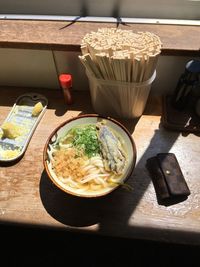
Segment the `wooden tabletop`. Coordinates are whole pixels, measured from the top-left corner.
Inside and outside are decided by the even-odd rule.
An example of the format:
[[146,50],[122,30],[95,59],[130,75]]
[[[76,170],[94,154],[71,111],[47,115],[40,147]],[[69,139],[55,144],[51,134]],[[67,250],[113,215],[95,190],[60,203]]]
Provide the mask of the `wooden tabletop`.
[[[95,199],[84,199],[70,196],[56,188],[52,183],[45,172],[42,160],[44,146],[48,137],[55,127],[65,120],[83,113],[90,113],[94,111],[91,106],[89,92],[74,92],[75,103],[70,106],[66,106],[59,90],[20,88],[0,88],[0,124],[5,119],[18,96],[26,92],[39,92],[46,96],[49,101],[48,107],[34,134],[22,159],[17,162],[8,165],[0,164],[0,224],[15,224],[30,225],[36,227],[44,227],[57,228],[69,231],[84,232],[101,235],[136,238],[192,244],[200,244],[200,170],[199,159],[200,155],[199,136],[192,134],[185,136],[180,133],[164,129],[160,122],[161,114],[161,106],[156,102],[149,100],[145,114],[138,120],[120,120],[132,134],[137,150],[137,158],[136,167],[128,182],[134,189],[130,192],[123,188],[118,189],[106,197]],[[173,152],[176,156],[192,194],[186,200],[176,204],[167,206],[158,204],[154,188],[145,166],[146,160],[160,152]]]

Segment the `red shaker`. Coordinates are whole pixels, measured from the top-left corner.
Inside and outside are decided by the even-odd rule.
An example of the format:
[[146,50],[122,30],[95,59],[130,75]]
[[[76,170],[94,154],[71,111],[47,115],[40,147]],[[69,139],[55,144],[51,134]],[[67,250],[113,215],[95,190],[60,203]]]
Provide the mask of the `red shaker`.
[[69,105],[73,103],[71,92],[72,86],[72,76],[69,74],[61,74],[60,73],[59,78],[60,85],[63,91],[64,99],[67,105],[68,103]]

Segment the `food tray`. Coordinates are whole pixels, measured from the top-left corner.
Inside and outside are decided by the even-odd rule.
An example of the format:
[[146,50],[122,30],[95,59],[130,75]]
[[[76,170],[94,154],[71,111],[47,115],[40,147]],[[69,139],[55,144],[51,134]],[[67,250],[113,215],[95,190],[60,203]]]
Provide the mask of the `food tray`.
[[[21,130],[21,134],[17,138],[13,138],[3,137],[3,132],[0,128],[0,161],[7,162],[13,161],[21,157],[24,153],[33,134],[39,122],[44,114],[47,107],[48,102],[47,98],[40,94],[34,93],[27,93],[18,97],[10,112],[7,117],[1,125],[7,122],[11,123],[20,127],[17,127]],[[37,116],[33,116],[32,113],[34,107],[39,101],[43,105],[41,110]]]

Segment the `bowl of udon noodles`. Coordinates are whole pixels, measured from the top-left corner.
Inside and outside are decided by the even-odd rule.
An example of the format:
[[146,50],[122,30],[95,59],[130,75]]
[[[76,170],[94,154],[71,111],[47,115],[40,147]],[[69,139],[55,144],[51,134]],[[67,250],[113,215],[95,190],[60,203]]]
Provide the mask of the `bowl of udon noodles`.
[[64,122],[55,129],[50,135],[44,147],[43,160],[44,166],[48,176],[55,185],[63,191],[74,196],[90,198],[103,196],[113,191],[122,185],[126,185],[125,183],[132,173],[134,169],[136,161],[136,148],[135,143],[130,133],[121,123],[114,119],[109,117],[104,117],[94,114],[87,114],[72,118]]

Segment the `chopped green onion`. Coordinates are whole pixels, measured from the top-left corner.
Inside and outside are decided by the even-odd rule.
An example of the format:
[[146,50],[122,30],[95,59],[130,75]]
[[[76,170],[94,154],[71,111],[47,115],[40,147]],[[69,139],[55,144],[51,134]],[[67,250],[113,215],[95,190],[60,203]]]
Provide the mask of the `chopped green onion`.
[[89,157],[95,156],[99,154],[100,152],[100,148],[98,139],[97,134],[96,126],[94,125],[86,125],[79,127],[75,127],[70,130],[70,133],[73,137],[72,141],[72,145],[84,151],[85,154]]

